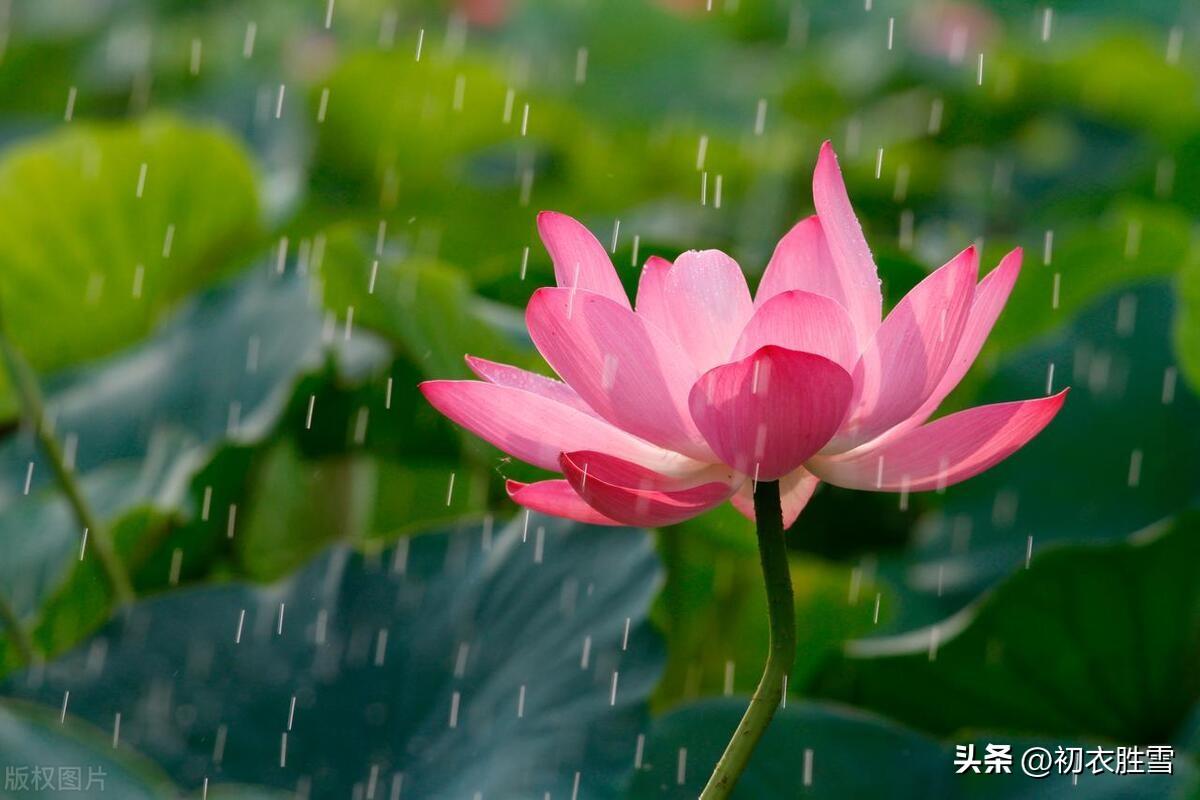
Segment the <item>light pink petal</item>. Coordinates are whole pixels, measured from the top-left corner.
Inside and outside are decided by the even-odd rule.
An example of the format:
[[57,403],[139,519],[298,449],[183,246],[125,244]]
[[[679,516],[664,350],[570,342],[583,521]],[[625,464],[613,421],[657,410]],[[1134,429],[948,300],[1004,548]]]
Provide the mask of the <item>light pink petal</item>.
[[555,212],[543,211],[537,216],[537,227],[543,242],[552,259],[557,285],[561,287],[584,289],[605,296],[626,308],[630,307],[628,298],[607,252],[593,234],[583,225],[569,216]]
[[854,386],[848,372],[825,357],[768,345],[739,361],[714,368],[698,379],[690,394],[691,415],[715,453],[731,468],[761,480],[773,480],[793,471],[828,442],[844,420]]
[[738,336],[753,314],[753,304],[744,275],[735,261],[719,250],[688,251],[679,256],[672,265],[664,269],[662,263],[648,264],[641,277],[646,286],[639,285],[638,314],[668,333],[688,355],[699,373],[728,360]]
[[927,420],[951,391],[956,387],[974,362],[1008,298],[1020,271],[1022,252],[1019,247],[1007,254],[996,268],[981,280],[976,289],[967,320],[956,350],[948,368],[931,395],[913,415],[890,431],[889,435],[911,430]]
[[989,468],[1010,455],[1037,435],[1059,411],[1067,394],[1065,390],[1051,397],[975,407],[942,418],[873,446],[846,455],[814,458],[806,466],[821,479],[847,488],[881,491],[922,491],[942,488],[967,479]]
[[761,279],[755,295],[755,307],[759,308],[770,299],[783,292],[796,290],[809,292],[832,298],[844,307],[848,307],[847,290],[843,283],[818,217],[814,215],[800,221],[778,242]]
[[603,515],[587,504],[575,491],[566,480],[548,480],[527,484],[512,480],[506,481],[506,490],[510,498],[519,505],[534,511],[589,524],[606,525],[619,525],[623,524]]
[[527,308],[526,321],[532,340],[554,370],[601,416],[622,430],[672,450],[709,461],[715,461],[687,412],[687,394],[698,373],[676,344],[664,332],[640,319],[633,311],[592,292],[558,288],[543,288],[534,293]]
[[825,452],[844,452],[872,439],[911,416],[930,397],[945,373],[958,345],[971,305],[978,269],[978,256],[972,246],[928,276],[902,299],[883,322],[865,351],[855,371],[855,395],[849,420]]
[[[821,481],[802,467],[780,478],[781,508],[785,529],[790,528],[813,495]],[[749,520],[755,521],[755,513],[753,501],[753,481],[745,481],[731,499],[731,504]]]
[[661,326],[661,321],[670,318],[667,310],[669,301],[666,285],[666,280],[672,266],[671,262],[659,256],[651,256],[644,264],[638,283],[635,308],[639,316]]
[[468,355],[465,359],[468,365],[477,376],[490,383],[525,390],[564,404],[595,417],[595,412],[585,403],[571,387],[560,381],[519,368]]
[[740,359],[765,345],[776,345],[787,349],[812,353],[823,356],[852,372],[858,359],[858,353],[853,326],[846,311],[838,302],[825,296],[803,291],[786,291],[776,295],[759,307],[743,331],[733,351],[732,360]]
[[474,381],[426,381],[418,386],[430,404],[453,421],[517,459],[550,470],[559,470],[558,456],[561,452],[584,449],[602,451],[662,472],[695,471],[697,462],[641,440],[592,415],[534,393],[515,388]]
[[674,524],[698,515],[728,499],[735,489],[727,483],[716,482],[676,491],[665,491],[623,486],[606,481],[590,473],[589,464],[575,461],[570,454],[564,453],[560,460],[561,467],[568,482],[587,503],[603,515],[630,525],[654,527]]
[[882,308],[882,295],[876,267],[859,223],[851,205],[832,145],[827,140],[821,148],[813,179],[813,193],[814,203],[844,297],[844,303],[854,324],[861,352],[880,323]]

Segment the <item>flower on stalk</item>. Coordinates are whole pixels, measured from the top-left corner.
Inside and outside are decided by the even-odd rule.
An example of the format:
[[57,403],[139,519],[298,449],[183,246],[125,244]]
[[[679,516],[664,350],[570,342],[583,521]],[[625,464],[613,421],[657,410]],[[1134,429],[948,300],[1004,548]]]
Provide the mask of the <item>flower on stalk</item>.
[[1012,251],[979,282],[977,251],[971,246],[922,280],[883,319],[879,278],[830,144],[823,144],[812,181],[816,214],[799,222],[779,241],[753,298],[735,260],[716,250],[685,252],[672,263],[654,256],[645,263],[632,308],[603,245],[577,220],[551,211],[538,215],[538,229],[552,259],[558,286],[536,290],[527,306],[526,321],[533,342],[561,380],[469,356],[466,361],[482,381],[428,381],[419,387],[431,404],[446,416],[515,458],[564,475],[561,479],[506,485],[512,499],[526,508],[590,523],[659,526],[680,522],[728,501],[752,519],[754,480],[780,480],[785,525],[790,527],[820,481],[855,489],[895,492],[936,490],[972,477],[1007,457],[1039,433],[1058,412],[1067,394],[977,407],[927,421],[972,364],[1013,288],[1020,266],[1021,250]]

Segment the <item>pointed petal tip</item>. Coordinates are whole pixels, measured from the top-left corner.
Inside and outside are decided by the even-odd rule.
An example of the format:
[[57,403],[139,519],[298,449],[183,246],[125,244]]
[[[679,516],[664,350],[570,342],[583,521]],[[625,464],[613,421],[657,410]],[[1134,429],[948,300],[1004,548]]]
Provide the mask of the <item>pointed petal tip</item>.
[[816,165],[814,172],[814,180],[820,174],[829,170],[834,170],[840,177],[840,166],[838,156],[832,145],[831,141],[827,139],[822,144],[820,148]]
[[559,287],[542,286],[535,289],[531,294],[529,300],[526,305],[526,316],[528,322],[528,315],[534,307],[536,303],[545,303],[546,295],[554,289]]
[[513,502],[527,510],[588,524],[607,526],[619,526],[624,524],[602,514],[586,503],[570,486],[565,479],[547,479],[534,483],[525,483],[510,479],[506,480],[506,491]]
[[1023,263],[1023,248],[1018,246],[1014,248],[1002,257],[996,269],[999,270],[1011,270],[1018,273]]
[[821,479],[838,486],[869,491],[919,491],[940,490],[978,475],[1017,452],[1047,428],[1063,406],[1069,387],[1054,395],[967,408],[905,432],[879,445],[865,448],[855,454],[818,458],[806,466]]
[[483,382],[467,379],[431,379],[422,381],[417,384],[418,391],[423,395],[427,402],[443,415],[450,416],[447,412],[447,408],[454,400],[463,385],[475,386]]
[[539,236],[548,248],[550,243],[548,237],[553,236],[555,229],[563,226],[582,225],[574,218],[561,212],[549,210],[544,210],[537,213],[536,218],[536,225]]

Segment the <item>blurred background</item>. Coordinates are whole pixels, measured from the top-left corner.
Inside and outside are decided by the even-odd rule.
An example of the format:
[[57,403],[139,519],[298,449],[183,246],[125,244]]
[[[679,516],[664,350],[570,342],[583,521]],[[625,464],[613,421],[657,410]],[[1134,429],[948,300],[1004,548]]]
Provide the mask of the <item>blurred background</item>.
[[[1,796],[231,797],[685,797],[696,796],[756,681],[767,649],[765,605],[752,526],[729,508],[662,531],[594,530],[515,513],[503,481],[537,476],[439,418],[414,388],[424,378],[467,377],[464,352],[545,371],[523,328],[524,302],[554,275],[533,223],[542,208],[577,216],[605,243],[631,293],[645,258],[701,247],[727,250],[755,282],[781,234],[812,209],[809,180],[821,140],[832,139],[883,279],[886,305],[973,241],[989,270],[1009,248],[1024,247],[1024,272],[981,357],[946,408],[1073,390],[1063,412],[1033,444],[990,472],[944,492],[902,496],[821,489],[790,534],[801,644],[787,702],[742,785],[743,797],[1200,797],[1200,248],[1200,6],[1179,2],[792,0],[302,0],[0,2],[0,309],[11,368],[0,377],[0,734]],[[955,744],[1113,750],[1101,775],[955,775]],[[1115,749],[1172,746],[1172,774],[1116,774]]]

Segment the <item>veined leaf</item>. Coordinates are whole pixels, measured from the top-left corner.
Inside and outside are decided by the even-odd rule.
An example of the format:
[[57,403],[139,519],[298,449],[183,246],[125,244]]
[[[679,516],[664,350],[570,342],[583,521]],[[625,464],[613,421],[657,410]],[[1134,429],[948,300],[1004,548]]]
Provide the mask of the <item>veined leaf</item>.
[[943,735],[970,728],[1055,736],[1094,736],[1132,744],[1166,744],[1179,737],[1200,696],[1200,516],[1194,513],[1181,516],[1167,531],[1109,545],[1064,547],[1046,551],[976,604],[934,626],[899,636],[862,640],[849,645],[844,656],[830,664],[815,684],[819,694],[883,712],[911,725]]
[[661,648],[645,617],[659,583],[659,568],[646,532],[628,529],[600,529],[524,514],[502,529],[486,523],[405,539],[389,550],[365,556],[341,547],[330,551],[281,584],[265,587],[235,583],[172,593],[139,603],[67,656],[6,681],[2,691],[57,707],[70,686],[70,712],[104,728],[122,713],[122,740],[152,759],[183,787],[197,788],[206,776],[291,789],[305,778],[314,796],[346,796],[373,775],[386,796],[399,784],[412,797],[496,796],[614,797],[624,782],[646,724],[646,701],[661,667]]

